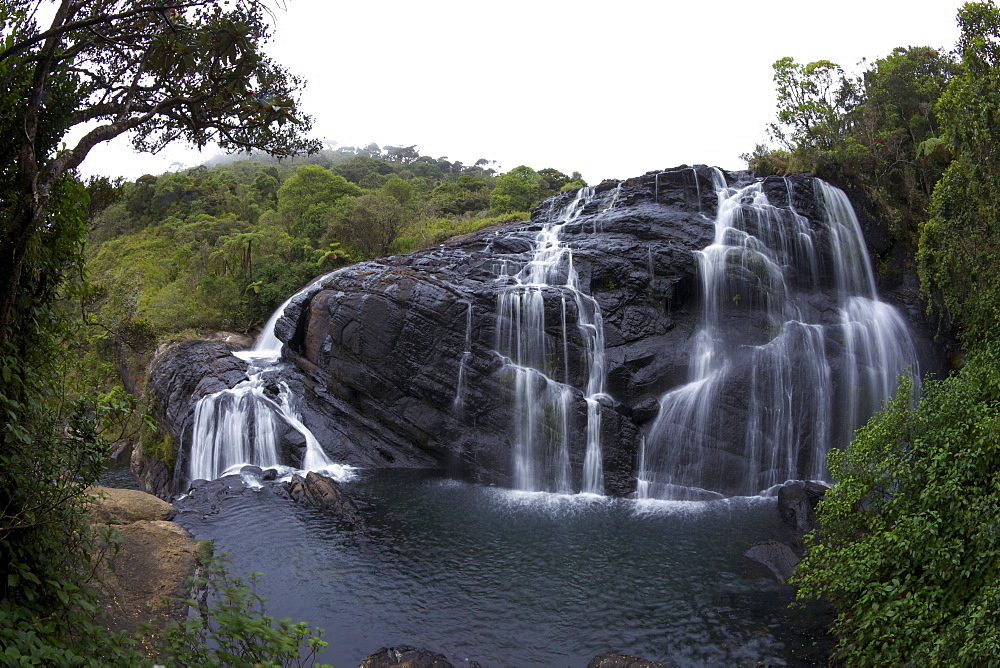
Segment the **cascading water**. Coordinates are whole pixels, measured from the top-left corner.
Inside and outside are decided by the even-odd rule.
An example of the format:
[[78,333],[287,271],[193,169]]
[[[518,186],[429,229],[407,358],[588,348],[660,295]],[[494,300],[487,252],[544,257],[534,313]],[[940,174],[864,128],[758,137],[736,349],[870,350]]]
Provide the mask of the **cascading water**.
[[[856,217],[843,191],[816,180],[817,196],[824,218],[815,226],[791,207],[793,185],[786,179],[789,206],[774,206],[768,200],[761,182],[731,189],[717,169],[712,177],[719,201],[713,242],[698,254],[702,308],[701,323],[692,339],[688,366],[689,382],[662,395],[659,413],[641,447],[637,493],[638,498],[702,499],[728,495],[753,495],[792,478],[824,479],[824,455],[831,445],[844,445],[853,431],[895,391],[899,373],[919,378],[917,354],[905,322],[894,308],[878,300],[872,271]],[[835,311],[814,301],[813,290],[827,276],[836,287]]]
[[[506,283],[498,291],[495,351],[501,356],[514,388],[514,487],[521,490],[572,493],[574,489],[569,450],[580,438],[579,430],[574,428],[573,409],[581,394],[586,406],[585,451],[580,487],[581,493],[604,494],[601,448],[601,401],[605,396],[604,338],[601,311],[596,301],[580,289],[571,250],[560,242],[560,234],[567,224],[577,219],[594,193],[593,188],[582,188],[557,221],[546,224],[536,237],[531,260],[516,274],[501,273],[500,280]],[[587,377],[583,388],[573,387],[570,356],[571,335],[567,322],[575,316],[579,339],[576,344],[583,348],[582,368]],[[558,317],[559,334],[557,339],[547,332],[547,317],[551,321]]]
[[[275,327],[284,310],[298,294],[315,286],[328,276],[322,276],[284,302],[269,319],[251,350],[234,352],[235,356],[248,361],[247,379],[228,389],[204,397],[195,404],[190,452],[187,469],[188,480],[215,479],[248,465],[269,468],[321,471],[338,478],[344,477],[350,469],[331,461],[308,428],[304,425],[293,395],[286,382],[268,380],[281,366],[280,359],[282,344],[275,334]],[[296,431],[304,443],[300,462],[291,462],[278,451],[281,431]]]
[[466,387],[465,384],[466,366],[472,355],[471,345],[472,341],[472,315],[473,311],[472,302],[467,303],[466,316],[465,347],[460,362],[456,391],[452,406],[453,412],[460,418],[464,415]]

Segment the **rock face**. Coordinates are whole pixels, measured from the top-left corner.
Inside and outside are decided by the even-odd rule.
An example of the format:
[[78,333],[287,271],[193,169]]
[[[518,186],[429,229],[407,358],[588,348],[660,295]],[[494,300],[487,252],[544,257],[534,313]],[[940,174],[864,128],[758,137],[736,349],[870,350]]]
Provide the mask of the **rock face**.
[[815,511],[816,506],[828,488],[818,483],[794,481],[781,486],[778,491],[778,509],[783,521],[800,534],[808,533],[817,527]]
[[184,580],[195,573],[198,566],[198,545],[182,527],[170,521],[176,512],[170,504],[144,492],[92,486],[87,492],[92,498],[90,509],[94,524],[110,522],[122,538],[118,551],[98,567],[96,581],[103,605],[103,620],[110,630],[138,634],[143,624],[151,624],[153,636],[172,620],[182,620],[188,606],[176,600],[188,596]]
[[[541,204],[528,222],[483,230],[432,249],[346,267],[293,298],[274,330],[284,343],[282,378],[300,400],[303,421],[333,461],[364,467],[444,467],[466,479],[509,486],[514,478],[513,448],[519,436],[515,421],[515,378],[498,347],[498,294],[512,285],[511,274],[532,261],[535,236],[570,204],[572,191]],[[572,488],[579,491],[586,453],[583,433],[599,427],[605,492],[624,496],[636,491],[636,465],[644,434],[659,413],[661,395],[689,380],[690,343],[700,319],[698,255],[713,239],[717,199],[708,167],[684,167],[597,186],[580,216],[564,227],[559,241],[570,249],[580,291],[594,298],[602,317],[606,389],[592,402],[584,401],[594,354],[581,327],[574,326],[581,306],[566,299],[565,290],[538,288],[544,311],[545,366],[571,389],[566,416],[541,405],[538,432],[557,428],[560,420],[568,424],[567,455]],[[197,342],[178,345],[158,355],[151,378],[164,420],[182,453],[189,449],[192,406],[198,398],[246,378],[246,363],[228,354],[229,344]],[[820,217],[809,176],[765,179],[764,190],[775,201],[812,220]],[[748,342],[768,341],[768,322],[746,297],[746,307],[727,316],[725,327],[745,331]],[[719,420],[740,421],[748,400],[737,391],[720,403]],[[820,293],[810,300],[815,313],[834,313],[833,298]],[[742,443],[721,444],[725,461],[743,458]],[[734,493],[724,471],[719,470],[719,492]],[[183,453],[175,475],[183,480]],[[750,175],[727,174],[730,183]],[[904,303],[903,313],[920,311]],[[792,471],[788,478],[809,476]]]
[[143,491],[164,500],[168,500],[171,496],[172,480],[172,473],[167,464],[157,459],[145,456],[141,444],[136,443],[133,448],[130,458],[130,470],[138,482]]

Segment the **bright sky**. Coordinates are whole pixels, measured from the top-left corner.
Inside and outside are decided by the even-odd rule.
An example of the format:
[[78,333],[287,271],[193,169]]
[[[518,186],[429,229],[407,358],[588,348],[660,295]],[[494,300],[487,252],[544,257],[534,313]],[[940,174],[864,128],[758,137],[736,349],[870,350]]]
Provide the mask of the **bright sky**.
[[[788,55],[803,63],[826,58],[855,73],[863,70],[857,63],[887,55],[896,45],[952,48],[959,37],[955,17],[964,0],[801,0],[787,4],[738,1],[619,0],[613,3],[575,0],[509,0],[488,3],[474,0],[368,1],[288,0],[287,11],[279,11],[270,53],[293,72],[308,78],[302,105],[315,119],[314,135],[344,145],[416,145],[422,154],[473,164],[479,157],[497,161],[502,171],[520,165],[580,172],[590,184],[685,164],[704,163],[734,170],[746,167],[738,157],[764,139],[766,126],[774,117],[773,61]],[[198,164],[214,155],[177,145],[154,157],[134,154],[122,139],[93,151],[80,169],[85,174],[137,176]]]

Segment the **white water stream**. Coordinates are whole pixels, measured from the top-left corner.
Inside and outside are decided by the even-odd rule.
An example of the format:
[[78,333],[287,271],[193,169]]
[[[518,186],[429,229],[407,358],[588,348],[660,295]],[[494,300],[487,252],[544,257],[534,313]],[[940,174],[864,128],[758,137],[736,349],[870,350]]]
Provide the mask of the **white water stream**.
[[[698,254],[703,318],[690,347],[687,383],[661,396],[659,414],[642,445],[637,490],[638,498],[703,499],[734,494],[753,495],[791,479],[825,479],[825,452],[833,445],[839,445],[895,391],[901,372],[919,378],[917,354],[906,324],[895,308],[878,300],[872,271],[856,216],[843,191],[816,180],[817,198],[824,216],[818,228],[791,208],[771,205],[759,181],[741,188],[729,188],[718,169],[712,175],[719,202],[713,242]],[[839,315],[833,320],[810,302],[809,295],[824,273],[834,277]],[[732,329],[737,319],[722,319],[753,306],[768,334],[766,341],[752,341],[752,335]],[[745,420],[732,417],[740,412],[740,398],[746,403]],[[840,343],[838,359],[829,358],[833,343]],[[786,179],[789,203],[792,199],[792,184]]]
[[[570,449],[582,441],[585,452],[578,491],[587,494],[604,494],[604,486],[601,450],[601,401],[605,396],[605,353],[601,311],[596,301],[581,290],[571,251],[559,238],[564,227],[578,218],[594,194],[593,188],[582,188],[556,221],[547,223],[536,236],[531,259],[515,275],[502,274],[500,280],[506,283],[498,292],[495,349],[504,361],[504,371],[510,374],[514,398],[513,468],[515,489],[527,491],[574,492],[574,478],[570,462]],[[586,378],[582,387],[574,387],[571,381],[571,334],[568,324],[574,317],[576,321]],[[573,408],[582,397],[586,407],[586,427],[582,434],[573,421]],[[558,330],[551,325],[557,316]],[[549,329],[558,331],[557,337],[550,334]]]
[[[286,383],[269,381],[269,377],[282,365],[280,361],[282,345],[275,332],[275,327],[285,309],[295,296],[324,280],[329,275],[323,275],[284,302],[270,317],[252,349],[233,353],[237,357],[248,361],[247,378],[229,389],[205,396],[195,404],[192,426],[192,443],[186,472],[190,481],[201,479],[212,480],[238,471],[245,465],[279,469],[285,476],[297,471],[318,471],[340,480],[350,475],[351,467],[334,463],[325,453],[310,430],[304,425],[293,394]],[[281,456],[279,440],[282,432],[297,431],[304,443],[300,461],[293,461]]]

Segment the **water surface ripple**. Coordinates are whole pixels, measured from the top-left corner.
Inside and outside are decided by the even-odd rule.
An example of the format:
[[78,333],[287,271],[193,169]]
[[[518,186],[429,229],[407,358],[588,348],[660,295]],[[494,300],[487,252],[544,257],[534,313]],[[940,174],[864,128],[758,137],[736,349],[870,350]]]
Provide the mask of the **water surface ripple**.
[[268,613],[321,626],[330,645],[320,659],[336,666],[354,666],[379,647],[408,644],[444,653],[456,666],[473,659],[485,666],[584,666],[594,655],[611,650],[684,666],[800,665],[804,642],[788,606],[793,590],[756,571],[741,554],[756,540],[786,537],[772,498],[744,498],[713,502],[637,502],[596,497],[514,492],[453,482],[433,475],[397,471],[363,473],[343,487],[359,502],[365,525],[355,532],[327,512],[295,505],[266,490],[237,490],[225,498],[193,496],[179,503],[178,521],[200,539],[215,539],[219,551],[233,555],[235,570],[265,573],[257,592],[268,598]]

